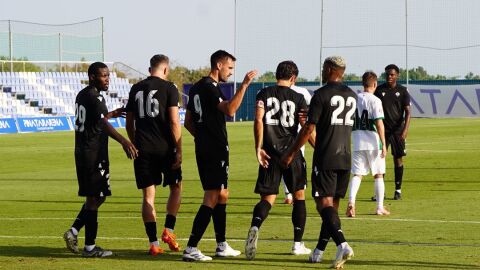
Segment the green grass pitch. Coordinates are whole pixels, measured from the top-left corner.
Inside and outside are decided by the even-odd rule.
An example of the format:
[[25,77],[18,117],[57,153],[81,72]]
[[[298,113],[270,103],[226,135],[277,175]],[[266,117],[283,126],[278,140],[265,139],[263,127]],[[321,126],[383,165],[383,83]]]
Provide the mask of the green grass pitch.
[[[84,259],[65,250],[62,234],[71,224],[82,204],[82,198],[78,197],[73,156],[73,132],[0,135],[0,269],[256,269],[328,269],[335,254],[334,242],[329,243],[322,264],[309,264],[306,256],[289,256],[293,234],[290,216],[291,206],[283,205],[282,194],[261,229],[256,260],[247,261],[243,254],[237,258],[215,259],[206,263],[187,263],[181,261],[181,253],[168,253],[155,257],[145,255],[148,247],[140,212],[142,194],[135,186],[132,162],[127,159],[117,143],[110,139],[111,184],[113,194],[100,209],[97,244],[114,251],[115,257],[100,259]],[[407,143],[408,155],[406,159],[402,201],[385,200],[392,214],[386,218],[373,215],[376,203],[369,201],[374,189],[371,177],[365,178],[357,198],[357,218],[345,219],[346,200],[343,200],[339,211],[345,236],[355,251],[355,257],[345,265],[345,269],[480,269],[480,206],[480,119],[413,119]],[[227,237],[231,246],[243,251],[252,211],[259,197],[253,192],[257,171],[257,164],[254,152],[252,122],[228,124],[231,154],[230,169],[230,200],[227,209]],[[183,185],[184,191],[175,231],[183,247],[190,233],[192,222],[203,196],[195,163],[192,137],[184,131]],[[308,189],[307,206],[308,216],[304,239],[308,247],[315,248],[321,222]],[[159,232],[163,228],[165,204],[169,189],[158,188],[156,201]],[[198,247],[207,255],[214,255],[215,244],[212,222]],[[393,179],[392,160],[390,155],[387,160],[386,195],[390,199],[393,194]],[[307,162],[310,171],[312,149],[307,145]],[[79,245],[83,247],[83,229]]]

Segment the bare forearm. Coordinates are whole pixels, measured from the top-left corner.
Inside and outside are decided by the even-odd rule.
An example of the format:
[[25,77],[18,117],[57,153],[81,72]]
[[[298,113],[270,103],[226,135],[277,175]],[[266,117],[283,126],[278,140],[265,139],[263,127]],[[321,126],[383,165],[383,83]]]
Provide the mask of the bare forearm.
[[255,145],[255,149],[256,151],[260,149],[262,147],[263,141],[263,124],[261,121],[257,120],[255,120],[254,125],[254,131]]
[[306,124],[308,125],[304,125],[297,136],[297,137],[294,143],[290,148],[288,152],[289,155],[293,155],[293,154],[298,152],[303,145],[308,141],[314,131],[314,125],[310,124]]

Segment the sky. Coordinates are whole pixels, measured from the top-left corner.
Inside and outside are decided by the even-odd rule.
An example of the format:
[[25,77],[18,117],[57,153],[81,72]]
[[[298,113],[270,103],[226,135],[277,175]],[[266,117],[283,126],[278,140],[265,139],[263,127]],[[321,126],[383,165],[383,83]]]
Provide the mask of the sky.
[[[401,68],[423,66],[429,73],[463,77],[468,72],[480,73],[480,17],[476,13],[480,8],[480,0],[408,0],[405,10],[405,0],[324,0],[322,29],[322,0],[163,0],[109,1],[87,0],[80,1],[58,0],[28,1],[24,0],[4,0],[0,12],[0,20],[18,20],[52,24],[62,24],[88,20],[100,17],[104,18],[106,61],[119,61],[146,73],[149,59],[154,54],[161,53],[169,56],[173,63],[193,68],[208,66],[210,54],[219,49],[224,49],[235,54],[237,58],[236,79],[240,81],[247,70],[256,69],[261,73],[274,70],[279,61],[294,60],[300,68],[300,76],[312,80],[319,75],[321,59],[331,55],[343,55],[347,62],[347,73],[361,74],[366,70],[373,70],[380,74],[388,63],[397,63]],[[404,45],[406,36],[410,45],[407,55]],[[324,46],[320,51],[321,37]],[[408,17],[408,28],[404,27]]]

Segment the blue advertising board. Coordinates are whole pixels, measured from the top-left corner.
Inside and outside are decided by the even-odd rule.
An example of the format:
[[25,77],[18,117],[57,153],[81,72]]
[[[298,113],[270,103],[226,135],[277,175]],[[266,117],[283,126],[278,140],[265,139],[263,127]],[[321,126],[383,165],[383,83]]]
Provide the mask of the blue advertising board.
[[14,118],[2,118],[4,119],[0,119],[0,133],[17,133],[17,127]]
[[17,118],[19,132],[30,132],[51,131],[64,131],[71,130],[68,119],[67,117],[33,117],[31,118]]

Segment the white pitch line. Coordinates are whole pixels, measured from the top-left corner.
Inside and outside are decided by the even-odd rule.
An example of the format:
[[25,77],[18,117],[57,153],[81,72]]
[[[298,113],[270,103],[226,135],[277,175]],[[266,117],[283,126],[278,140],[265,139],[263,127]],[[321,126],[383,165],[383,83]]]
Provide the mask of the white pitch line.
[[[479,247],[479,244],[466,244],[444,243],[432,243],[410,242],[387,242],[365,241],[349,241],[352,243],[370,244],[377,245],[412,245],[416,246],[453,247]],[[0,239],[46,239],[59,240],[64,238],[60,236],[26,236],[22,235],[18,236],[6,235],[0,235]],[[136,237],[97,237],[97,239],[104,240],[127,241],[148,241],[148,238]],[[289,243],[293,240],[281,239],[262,239],[259,241],[266,242],[282,242]],[[228,241],[231,242],[245,242],[245,239],[241,239],[229,238]],[[214,238],[202,238],[202,241],[207,241],[212,242],[217,240]],[[188,241],[188,238],[177,238],[177,240],[182,241]],[[313,240],[310,241],[308,240],[303,242],[312,243],[317,242]],[[85,237],[80,236],[77,238],[84,239]]]
[[[431,220],[415,219],[387,218],[368,218],[356,217],[354,218],[342,218],[342,221],[353,221],[357,220],[372,221],[378,221],[401,222],[413,222],[436,223],[444,223],[467,224],[480,224],[480,221],[456,220]],[[70,218],[62,217],[0,217],[0,221],[35,220],[73,220],[75,217],[68,217]],[[112,216],[110,217],[98,217],[98,219],[136,219],[141,220],[141,217],[122,217]],[[236,219],[241,218],[251,219],[251,216],[241,215],[243,216],[228,215],[228,218]],[[291,219],[291,216],[269,216],[268,219]],[[178,216],[177,219],[193,219],[195,216]],[[307,219],[320,219],[320,216],[308,216]]]

